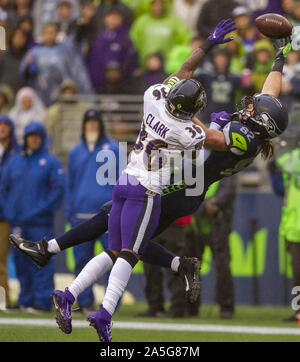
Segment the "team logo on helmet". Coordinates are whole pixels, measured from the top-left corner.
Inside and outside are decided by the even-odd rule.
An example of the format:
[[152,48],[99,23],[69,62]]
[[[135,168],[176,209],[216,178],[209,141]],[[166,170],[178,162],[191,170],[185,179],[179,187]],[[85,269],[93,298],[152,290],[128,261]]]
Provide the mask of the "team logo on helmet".
[[261,118],[265,128],[266,128],[268,134],[273,138],[278,136],[278,134],[276,131],[275,122],[269,114],[265,112],[264,112],[262,113],[261,114]]

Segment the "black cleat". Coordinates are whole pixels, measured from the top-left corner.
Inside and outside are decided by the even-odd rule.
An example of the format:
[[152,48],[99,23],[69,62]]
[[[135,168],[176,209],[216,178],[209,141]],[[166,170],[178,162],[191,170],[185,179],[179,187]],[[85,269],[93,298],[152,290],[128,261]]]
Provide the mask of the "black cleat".
[[54,254],[48,252],[48,244],[45,237],[39,242],[34,242],[28,241],[12,233],[9,237],[11,244],[18,250],[33,261],[33,263],[37,265],[38,268],[42,268],[46,266],[49,261]]
[[180,264],[178,269],[178,273],[185,283],[186,287],[186,292],[187,298],[190,303],[195,303],[200,295],[200,260],[195,257],[180,257]]

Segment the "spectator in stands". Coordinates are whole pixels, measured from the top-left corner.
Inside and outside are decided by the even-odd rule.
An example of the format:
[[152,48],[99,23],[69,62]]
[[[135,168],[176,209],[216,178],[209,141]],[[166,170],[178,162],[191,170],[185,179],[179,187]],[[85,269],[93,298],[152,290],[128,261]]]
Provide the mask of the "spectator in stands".
[[103,86],[97,89],[97,93],[102,94],[127,94],[128,85],[124,80],[122,68],[121,64],[117,62],[110,62],[106,65],[105,74],[105,82]]
[[253,51],[254,44],[258,39],[258,33],[256,29],[252,24],[251,12],[248,8],[241,6],[237,6],[233,11],[233,17],[236,23],[237,29],[237,33],[241,41],[246,52],[247,53],[249,53]]
[[298,51],[296,51],[292,50],[288,55],[283,70],[283,81],[286,81],[292,79],[295,75],[300,73],[300,55]]
[[282,3],[286,2],[284,1],[286,0],[273,0],[255,1],[243,0],[239,0],[239,4],[240,3],[245,6],[249,7],[252,13],[252,20],[256,19],[259,16],[263,14],[271,13],[275,13],[283,15]]
[[298,128],[300,111],[299,108],[300,82],[300,57],[298,51],[291,51],[287,58],[283,74],[281,91],[281,95],[280,99],[289,110],[289,120],[290,126],[295,121]]
[[207,0],[204,4],[202,8],[198,19],[197,26],[198,31],[201,36],[205,38],[212,32],[214,28],[219,21],[232,17],[232,13],[234,8],[238,7],[238,2],[231,0]]
[[[44,121],[49,139],[49,143],[51,146],[51,152],[56,156],[60,158],[66,156],[65,151],[69,146],[69,142],[63,141],[63,132],[64,130],[62,122],[63,115],[67,115],[68,119],[72,118],[73,133],[68,135],[72,140],[73,145],[74,139],[77,140],[76,136],[77,130],[80,130],[83,116],[87,109],[92,107],[87,101],[83,100],[77,99],[78,93],[78,89],[75,83],[70,80],[65,80],[60,87],[60,95],[59,100],[48,108],[47,108]],[[78,138],[79,140],[79,133]]]
[[[232,224],[234,212],[234,206],[237,190],[237,180],[236,176],[223,178],[220,182],[213,183],[208,190],[202,207],[197,212],[195,216],[197,223],[197,234],[192,237],[187,238],[186,246],[187,250],[185,255],[190,256],[195,256],[202,260],[205,245],[209,246],[212,252],[216,268],[216,281],[215,285],[216,297],[216,301],[220,307],[220,318],[227,319],[233,318],[234,314],[234,286],[230,266],[229,236],[232,230]],[[196,303],[187,305],[190,316],[197,316],[200,303],[200,298]]]
[[92,0],[88,0],[83,2],[81,12],[79,17],[72,22],[70,31],[72,31],[75,35],[76,42],[79,44],[83,55],[86,57],[89,52],[91,46],[97,37],[99,33],[97,25],[97,18],[96,14],[97,8],[94,4]]
[[[299,127],[294,133],[294,144],[289,144],[290,150],[282,154],[276,161],[269,164],[269,168],[273,190],[278,196],[284,196],[284,205],[282,209],[282,217],[279,232],[280,239],[291,256],[291,262],[293,283],[293,287],[300,286],[300,266],[299,262],[300,258],[300,218],[299,207],[300,195],[299,188],[300,156],[299,139],[300,141]],[[287,322],[297,322],[300,317],[298,310],[283,320]]]
[[31,0],[15,0],[14,2],[14,6],[9,13],[8,18],[8,23],[9,27],[13,29],[17,26],[19,19],[25,16],[30,16],[32,4],[34,2]]
[[140,16],[140,17],[136,19],[131,28],[131,37],[139,54],[141,67],[145,67],[147,55],[160,51],[163,56],[165,61],[167,61],[170,52],[173,47],[180,44],[188,43],[192,35],[189,29],[175,16],[167,11],[166,2],[165,0],[150,0],[150,5],[149,12]]
[[257,41],[254,45],[254,49],[253,53],[249,54],[249,59],[248,66],[251,70],[251,79],[254,93],[260,92],[262,88],[264,82],[267,75],[270,71],[272,67],[274,55],[275,55],[274,47],[267,39]]
[[124,17],[118,8],[114,8],[106,14],[104,18],[104,27],[97,38],[92,45],[87,59],[87,63],[89,72],[94,88],[98,89],[104,86],[105,80],[105,70],[108,63],[113,61],[121,64],[123,73],[125,80],[128,80],[131,76],[133,72],[138,66],[138,56],[129,35],[128,28],[124,24]]
[[294,26],[299,26],[300,24],[300,5],[299,1],[295,0],[282,0],[282,7],[288,18]]
[[36,93],[33,89],[28,87],[25,87],[20,89],[16,96],[15,104],[9,113],[9,115],[13,121],[15,126],[15,131],[17,139],[19,144],[22,144],[23,140],[24,132],[25,127],[30,123],[37,120],[43,123],[45,114],[45,108],[42,102]]
[[43,40],[42,44],[33,48],[28,51],[23,60],[20,68],[21,74],[27,85],[31,86],[39,95],[46,106],[49,106],[57,100],[59,92],[59,86],[64,79],[72,79],[78,86],[80,93],[89,94],[93,92],[91,82],[80,52],[72,36],[67,37],[62,43],[57,44],[56,41],[58,33],[58,28],[56,24],[50,23],[43,28]]
[[69,1],[60,1],[58,5],[58,10],[55,18],[56,22],[59,26],[58,42],[62,42],[70,33],[71,29],[71,26],[74,20],[72,2],[68,0]]
[[[112,198],[112,191],[115,183],[119,176],[119,150],[118,143],[106,136],[103,120],[100,112],[94,109],[88,109],[84,115],[82,126],[82,139],[70,152],[68,160],[68,169],[66,187],[66,201],[65,205],[67,218],[73,227],[90,218],[98,213],[101,206]],[[90,242],[74,247],[75,267],[75,272],[77,276],[90,259],[94,257],[94,249],[95,241]],[[112,177],[111,181],[107,184],[101,186],[96,176],[99,169],[103,163],[98,158],[101,153],[105,156],[101,157],[104,161],[106,152],[114,152],[116,163],[111,167],[107,178]],[[83,312],[93,308],[94,298],[91,286],[78,296],[78,303]],[[108,241],[107,234],[103,234],[100,239],[105,250]]]
[[128,93],[135,94],[143,94],[146,90],[148,88],[152,85],[159,83],[161,83],[167,78],[167,74],[164,70],[164,64],[162,54],[158,52],[148,55],[146,61],[146,68],[144,72],[138,76],[132,79],[129,85],[128,89]]
[[8,114],[14,104],[14,93],[10,86],[3,84],[1,84],[0,87],[0,114]]
[[194,77],[202,83],[207,93],[208,105],[201,113],[201,118],[204,123],[210,122],[210,117],[211,113],[225,111],[229,113],[234,113],[235,108],[237,92],[241,90],[241,79],[240,77],[229,72],[230,58],[230,54],[226,48],[215,48],[212,54],[212,60],[214,68],[212,72],[202,72]]
[[[46,145],[46,132],[43,125],[33,121],[26,128],[24,134],[24,152],[12,157],[4,171],[1,183],[1,199],[3,203],[4,215],[12,227],[12,231],[29,240],[37,241],[45,237],[49,239],[53,238],[54,234],[53,228],[54,216],[63,199],[64,181],[63,169],[61,163],[52,155],[48,153]],[[19,307],[31,313],[36,309],[51,311],[51,302],[49,297],[54,288],[54,260],[50,261],[45,268],[39,269],[26,257],[14,249],[14,256],[16,269],[21,288],[18,300]]]
[[[167,64],[166,65],[166,70],[169,75],[177,71],[187,58],[191,55],[192,51],[201,46],[204,40],[201,36],[196,36],[191,40],[190,44],[186,44],[178,45],[174,46],[169,55]],[[198,68],[194,73],[195,77],[200,71],[202,72],[205,68],[207,71],[212,70],[211,59],[210,55],[207,55],[201,63]]]
[[196,36],[198,31],[197,30],[197,23],[199,15],[203,5],[204,4],[206,0],[175,0],[173,4],[173,12],[192,32],[194,36]]
[[96,15],[97,21],[97,27],[98,31],[101,31],[105,25],[104,19],[106,15],[110,12],[115,9],[119,9],[117,10],[122,13],[124,20],[124,25],[128,27],[130,27],[133,21],[134,17],[134,15],[131,9],[121,1],[119,0],[100,0],[100,3],[97,9]]
[[[188,316],[187,313],[188,304],[186,300],[184,285],[171,270],[166,270],[166,276],[168,288],[171,294],[170,299],[170,306],[167,312],[165,311],[164,282],[164,274],[162,268],[150,264],[144,263],[144,273],[146,281],[145,290],[145,294],[148,306],[147,310],[135,315],[138,317],[153,317],[162,318],[166,317],[171,318],[181,318]],[[162,245],[172,252],[179,256],[185,256],[186,233],[185,235],[186,228],[190,225],[192,218],[192,214],[181,218],[177,220],[158,236],[153,240]]]
[[[38,41],[42,40],[43,36],[42,34],[44,29],[45,25],[50,23],[54,21],[57,12],[58,6],[61,0],[35,0],[33,6],[32,12],[34,23],[34,38]],[[74,18],[78,17],[80,12],[79,5],[79,0],[69,0],[72,4],[73,14]]]
[[21,28],[17,28],[11,35],[8,47],[6,51],[0,54],[0,82],[8,85],[12,88],[15,93],[25,84],[20,77],[19,72],[21,61],[23,57],[28,49],[28,35]]
[[[1,115],[0,118],[0,179],[9,160],[12,156],[20,151],[19,147],[16,141],[14,133],[14,126],[12,121],[6,115]],[[9,251],[9,239],[10,228],[8,222],[4,219],[3,209],[4,205],[1,204],[0,207],[0,286],[4,287],[6,294],[6,302],[8,306],[9,300],[8,278],[7,265],[7,258]]]
[[225,46],[228,51],[229,51],[231,59],[230,64],[230,72],[240,75],[242,73],[246,66],[247,58],[247,54],[245,48],[241,39],[235,34],[234,36],[234,40],[230,42],[228,42]]
[[33,21],[31,17],[29,16],[25,16],[20,18],[18,24],[18,28],[20,28],[27,33],[28,39],[28,49],[30,49],[37,45],[37,44],[33,36]]

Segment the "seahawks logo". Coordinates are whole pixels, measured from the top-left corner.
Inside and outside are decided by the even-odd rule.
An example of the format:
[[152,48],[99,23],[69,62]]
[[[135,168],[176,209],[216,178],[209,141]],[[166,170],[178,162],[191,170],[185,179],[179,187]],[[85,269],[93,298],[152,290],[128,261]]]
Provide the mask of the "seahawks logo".
[[276,128],[275,122],[270,116],[268,113],[265,112],[261,114],[261,117],[263,124],[267,131],[269,135],[273,138],[278,136],[278,132],[276,132]]

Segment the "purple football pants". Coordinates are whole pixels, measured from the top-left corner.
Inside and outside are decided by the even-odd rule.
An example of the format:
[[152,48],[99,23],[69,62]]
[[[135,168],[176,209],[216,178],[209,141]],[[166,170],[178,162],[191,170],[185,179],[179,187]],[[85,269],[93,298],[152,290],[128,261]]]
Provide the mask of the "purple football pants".
[[117,182],[113,190],[112,208],[109,215],[108,228],[109,234],[108,249],[118,251],[122,249],[128,249],[132,250],[137,254],[142,255],[146,247],[148,242],[158,226],[161,208],[161,202],[160,195],[150,191],[140,184],[135,177],[124,173]]

